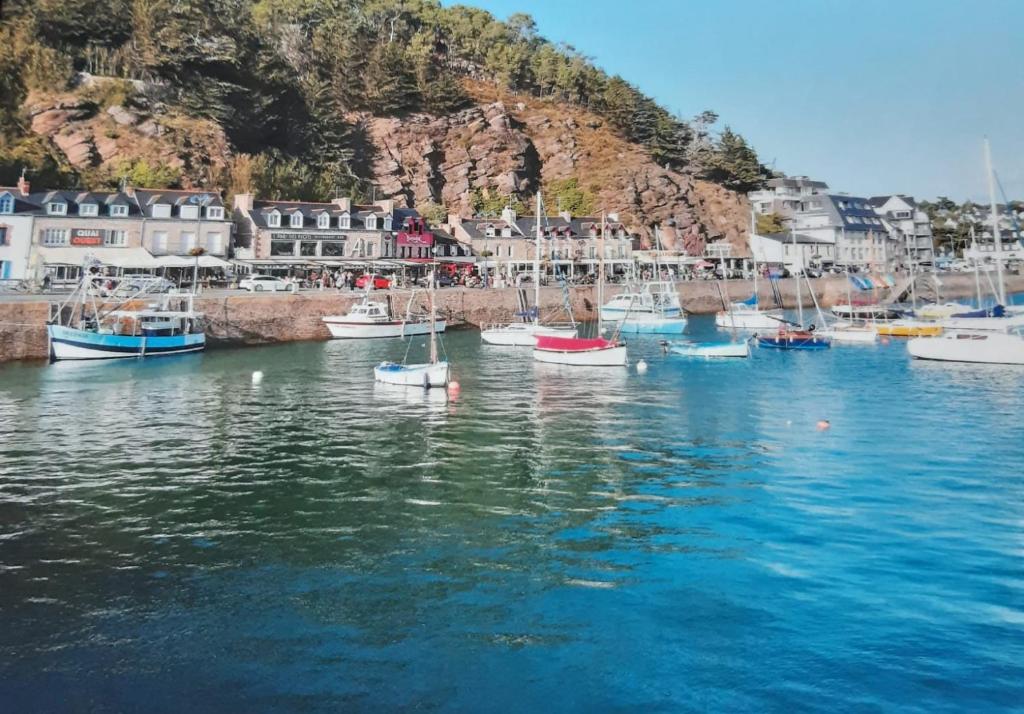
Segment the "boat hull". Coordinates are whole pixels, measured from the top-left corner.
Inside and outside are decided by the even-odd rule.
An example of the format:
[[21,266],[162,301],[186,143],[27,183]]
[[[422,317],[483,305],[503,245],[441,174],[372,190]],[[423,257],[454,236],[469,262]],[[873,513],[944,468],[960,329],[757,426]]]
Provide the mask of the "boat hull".
[[426,388],[447,386],[449,379],[449,364],[445,361],[435,363],[406,365],[388,362],[384,362],[374,368],[374,376],[375,380],[382,383],[394,385]]
[[752,330],[769,330],[778,329],[782,315],[778,314],[755,310],[747,311],[721,311],[716,314],[715,323],[717,327],[725,329]]
[[668,316],[651,316],[637,315],[615,322],[620,332],[636,334],[683,334],[688,320],[680,315],[674,317]]
[[169,356],[201,351],[205,349],[205,333],[200,333],[170,336],[133,336],[96,333],[58,325],[47,325],[51,361],[74,360],[101,360],[146,357]]
[[[393,321],[377,323],[350,321],[343,317],[328,317],[321,318],[334,339],[355,339],[398,338],[413,336],[425,335],[430,333],[430,321]],[[445,332],[446,320],[435,320],[435,328],[436,332]]]
[[504,346],[535,346],[537,336],[542,335],[565,337],[574,337],[578,334],[575,327],[561,327],[541,325],[535,325],[531,323],[512,323],[505,325],[481,330],[482,341],[488,344]]
[[720,358],[746,358],[750,356],[750,347],[748,341],[734,343],[730,342],[714,342],[692,343],[682,342],[670,344],[671,353],[687,357],[695,357],[707,359]]
[[775,349],[812,351],[829,349],[831,345],[829,339],[813,335],[758,335],[757,339],[759,347]]
[[940,325],[946,330],[958,330],[974,332],[1005,332],[1018,327],[1024,326],[1024,315],[1015,314],[1004,317],[980,317],[976,318],[962,317],[952,317],[942,321]]
[[600,307],[600,319],[604,321],[620,321],[628,316],[633,318],[640,316],[648,315],[653,317],[656,313],[659,317],[679,317],[683,315],[683,310],[679,307],[666,306],[655,311],[649,308],[637,307],[630,309],[605,306]]
[[834,342],[853,344],[872,344],[876,342],[877,338],[880,333],[871,328],[850,326],[845,328],[839,327],[817,331],[816,335],[826,338]]
[[980,334],[976,333],[970,334],[963,333],[945,335],[938,337],[920,337],[909,340],[907,344],[908,353],[916,359],[938,361],[988,364],[1024,365],[1024,339],[1020,335],[995,333]]
[[838,317],[850,319],[873,319],[878,320],[893,319],[897,319],[903,316],[902,310],[881,305],[859,305],[837,304],[831,308],[832,313]]
[[627,359],[627,348],[623,345],[580,350],[544,348],[534,347],[533,356],[535,360],[544,363],[574,366],[605,366],[610,367],[625,366]]
[[902,337],[938,336],[943,333],[943,327],[939,324],[923,322],[909,321],[897,321],[890,323],[880,323],[876,325],[878,335]]

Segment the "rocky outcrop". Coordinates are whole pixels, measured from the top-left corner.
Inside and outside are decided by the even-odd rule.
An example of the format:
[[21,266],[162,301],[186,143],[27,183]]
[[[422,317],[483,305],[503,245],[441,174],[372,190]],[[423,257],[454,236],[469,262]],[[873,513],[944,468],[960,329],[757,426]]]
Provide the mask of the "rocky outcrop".
[[210,121],[179,116],[166,112],[164,107],[141,108],[116,105],[101,107],[87,97],[74,93],[56,95],[31,95],[25,105],[32,131],[52,142],[69,164],[80,170],[98,169],[116,171],[122,163],[144,159],[152,165],[160,164],[177,168],[181,173],[183,185],[187,188],[207,186],[228,162],[231,154],[226,136],[219,126]]
[[372,165],[377,191],[411,205],[432,202],[469,216],[474,191],[530,194],[549,182],[575,177],[596,198],[597,206],[618,215],[651,247],[655,242],[654,225],[662,227],[659,235],[664,249],[700,254],[707,240],[722,238],[734,244],[734,255],[746,255],[747,199],[723,188],[657,165],[643,148],[617,137],[599,118],[577,108],[548,101],[522,100],[512,102],[477,94],[478,105],[449,116],[435,117],[419,113],[399,119],[353,114],[348,119],[359,124],[378,153]]

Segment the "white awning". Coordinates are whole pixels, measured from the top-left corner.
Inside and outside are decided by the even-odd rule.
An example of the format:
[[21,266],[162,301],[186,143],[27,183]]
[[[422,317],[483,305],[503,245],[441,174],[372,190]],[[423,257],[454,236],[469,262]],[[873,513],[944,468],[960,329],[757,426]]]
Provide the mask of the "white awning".
[[156,261],[159,267],[190,267],[194,266],[194,259],[184,257],[175,255],[165,255],[154,258]]
[[[199,256],[199,266],[205,268],[227,268],[232,267],[232,263],[212,255],[204,255]],[[189,261],[194,263],[194,258]]]
[[104,265],[121,268],[141,268],[145,269],[161,267],[158,261],[144,248],[136,247],[115,248],[111,247],[41,247],[39,251],[44,263],[50,265],[66,265],[81,266],[92,260],[98,261]]

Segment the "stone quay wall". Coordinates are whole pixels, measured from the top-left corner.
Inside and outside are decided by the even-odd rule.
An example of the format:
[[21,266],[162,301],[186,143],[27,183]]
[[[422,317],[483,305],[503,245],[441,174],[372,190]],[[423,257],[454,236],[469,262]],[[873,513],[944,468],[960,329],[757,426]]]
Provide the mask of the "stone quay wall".
[[[326,290],[291,293],[231,294],[207,294],[196,299],[196,309],[206,314],[209,346],[253,345],[302,340],[326,340],[330,335],[321,317],[342,314],[362,298],[362,293]],[[0,300],[0,362],[27,359],[46,359],[47,351],[45,324],[49,314],[49,301],[21,299]],[[451,327],[484,325],[514,320],[517,307],[516,289],[469,289],[455,288],[436,291],[437,307],[451,316]],[[722,295],[715,281],[694,281],[677,284],[682,304],[691,313],[712,313],[722,308]],[[811,280],[818,303],[824,308],[847,300],[847,281],[842,275]],[[594,320],[597,315],[597,286],[570,288],[570,303],[576,320]],[[975,286],[972,274],[942,275],[942,299],[974,296]],[[557,320],[563,304],[563,291],[556,287],[541,288],[541,313]],[[749,297],[753,289],[753,282],[733,280],[722,285],[726,300],[741,300]],[[784,306],[791,308],[796,306],[796,285],[793,279],[777,281]],[[770,285],[765,281],[759,281],[759,296],[764,306],[774,306]],[[397,291],[392,295],[396,311],[403,312],[410,296],[409,291]],[[1008,292],[1024,292],[1024,276],[1007,276]],[[425,310],[427,296],[421,291],[414,296],[414,304]],[[622,291],[622,286],[605,286],[605,300]],[[806,307],[813,305],[804,283],[801,294]],[[532,304],[532,288],[527,284],[526,289]]]

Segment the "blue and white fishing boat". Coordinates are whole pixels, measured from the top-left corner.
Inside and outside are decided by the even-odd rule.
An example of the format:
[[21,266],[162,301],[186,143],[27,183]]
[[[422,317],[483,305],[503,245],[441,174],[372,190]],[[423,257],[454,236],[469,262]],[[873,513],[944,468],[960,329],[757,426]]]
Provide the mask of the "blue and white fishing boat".
[[708,359],[731,358],[746,358],[750,356],[750,348],[749,339],[735,342],[721,341],[710,341],[704,342],[682,341],[668,343],[668,349],[674,354],[686,357]]
[[206,343],[201,314],[194,311],[192,294],[151,294],[145,281],[140,285],[136,279],[130,288],[123,287],[119,279],[99,275],[94,268],[89,268],[81,283],[66,301],[58,305],[55,318],[47,325],[50,361],[118,359],[175,355],[203,351]]

